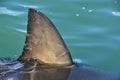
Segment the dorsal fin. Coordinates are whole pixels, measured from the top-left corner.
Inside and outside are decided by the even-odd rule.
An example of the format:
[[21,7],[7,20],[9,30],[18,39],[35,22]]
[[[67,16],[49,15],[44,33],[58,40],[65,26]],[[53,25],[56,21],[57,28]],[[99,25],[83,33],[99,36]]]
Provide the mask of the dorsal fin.
[[33,9],[29,9],[28,16],[27,34],[27,35],[24,48],[22,54],[18,59],[20,61],[26,60],[31,58],[36,59],[40,61],[44,64],[44,63],[49,64],[67,65],[71,65],[73,62],[71,58],[71,56],[63,40],[53,24],[44,14]]

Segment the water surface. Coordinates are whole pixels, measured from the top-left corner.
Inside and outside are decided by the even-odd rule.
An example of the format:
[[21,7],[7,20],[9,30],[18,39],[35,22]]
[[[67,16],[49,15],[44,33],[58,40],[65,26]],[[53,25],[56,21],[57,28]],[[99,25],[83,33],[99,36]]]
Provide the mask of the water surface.
[[119,61],[120,53],[120,7],[120,1],[118,0],[101,0],[99,1],[93,0],[45,0],[2,0],[0,2],[0,57],[12,57],[16,58],[21,54],[23,47],[25,39],[26,33],[27,18],[27,14],[28,8],[34,8],[42,12],[48,16],[53,22],[56,26],[66,43],[70,51],[73,58],[78,61],[82,60],[84,62],[106,70],[115,71],[120,72],[120,68],[119,70],[120,65]]

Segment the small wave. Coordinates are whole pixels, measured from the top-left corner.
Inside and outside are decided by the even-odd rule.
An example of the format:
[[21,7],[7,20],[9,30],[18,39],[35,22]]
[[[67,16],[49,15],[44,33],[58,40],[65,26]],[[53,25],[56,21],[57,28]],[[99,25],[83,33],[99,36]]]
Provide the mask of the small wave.
[[30,5],[18,4],[22,7],[27,8],[37,8],[39,7],[34,5]]
[[26,33],[26,30],[18,29],[14,29],[17,31],[21,32]]
[[9,10],[8,8],[4,7],[0,7],[0,14],[4,14],[9,15],[16,16],[24,14],[24,12],[15,11],[13,10]]
[[5,73],[13,71],[19,69],[23,67],[23,64],[22,64],[17,61],[15,60],[17,59],[11,58],[0,58],[0,76],[1,74],[5,74]]
[[65,39],[74,39],[78,37],[72,36],[63,36],[65,35],[61,36]]
[[113,12],[111,13],[115,16],[120,16],[120,12]]
[[76,63],[82,63],[84,62],[80,59],[78,58],[76,58],[72,60]]

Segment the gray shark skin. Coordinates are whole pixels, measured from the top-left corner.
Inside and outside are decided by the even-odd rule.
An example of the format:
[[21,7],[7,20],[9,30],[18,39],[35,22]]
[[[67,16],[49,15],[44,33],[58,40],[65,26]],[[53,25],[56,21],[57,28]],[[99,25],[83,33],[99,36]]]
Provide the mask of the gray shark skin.
[[9,59],[9,58],[4,61],[3,59],[1,60],[0,61],[7,62],[9,61],[9,63],[4,64],[0,64],[0,80],[120,80],[120,75],[119,73],[115,73],[104,71],[88,65],[81,63],[74,63],[72,60],[70,53],[67,48],[63,40],[53,24],[44,14],[33,9],[29,9],[28,17],[27,34],[27,35],[25,43],[22,54],[17,60]]
[[45,15],[40,12],[35,11],[37,10],[29,9],[28,16],[27,35],[25,44],[22,55],[20,56],[18,60],[21,61],[25,61],[31,58],[35,58],[35,59],[39,60],[39,62],[43,63],[44,65],[44,63],[48,64],[63,65],[69,65],[73,64],[71,57],[71,55],[70,55],[68,50],[65,44],[64,43],[64,42],[57,30],[53,24]]

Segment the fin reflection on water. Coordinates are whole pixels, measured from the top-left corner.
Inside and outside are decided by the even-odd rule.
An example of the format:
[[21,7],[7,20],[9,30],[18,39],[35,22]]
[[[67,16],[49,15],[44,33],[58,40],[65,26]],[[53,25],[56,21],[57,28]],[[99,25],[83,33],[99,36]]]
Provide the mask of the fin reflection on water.
[[[29,9],[28,21],[27,30],[27,35],[25,45],[22,54],[17,60],[18,61],[25,66],[13,71],[9,71],[9,72],[4,74],[0,74],[0,80],[120,80],[120,74],[118,73],[114,73],[108,72],[101,70],[98,69],[82,63],[78,63],[74,64],[71,58],[71,56],[63,40],[53,24],[44,14],[33,9]],[[10,62],[13,63],[15,62]]]

